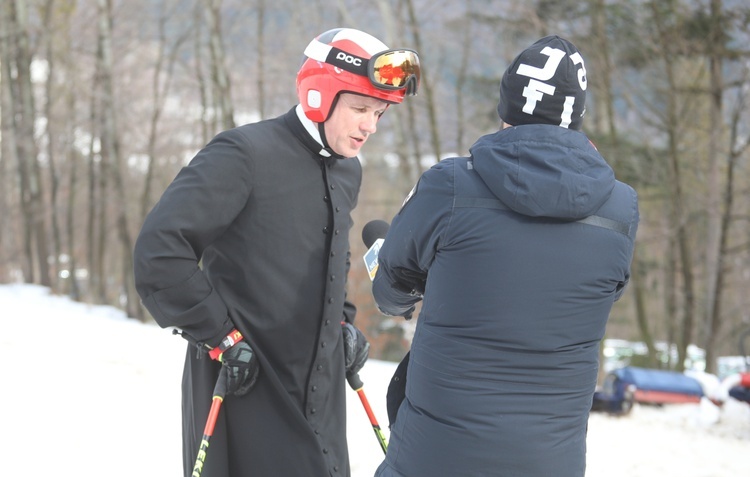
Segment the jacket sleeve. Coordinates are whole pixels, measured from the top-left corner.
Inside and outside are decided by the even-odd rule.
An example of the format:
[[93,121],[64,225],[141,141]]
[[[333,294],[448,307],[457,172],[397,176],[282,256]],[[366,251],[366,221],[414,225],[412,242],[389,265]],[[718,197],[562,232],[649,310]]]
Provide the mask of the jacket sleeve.
[[640,218],[638,200],[638,195],[634,189],[628,185],[618,181],[616,185],[614,193],[618,193],[626,197],[623,202],[632,204],[630,211],[629,224],[629,231],[628,235],[631,241],[626,260],[627,264],[627,268],[623,280],[616,289],[615,296],[615,301],[619,300],[623,294],[630,280],[632,263],[634,252],[637,231]]
[[386,315],[403,316],[410,313],[413,306],[422,299],[428,285],[428,272],[439,249],[450,219],[453,199],[453,160],[444,160],[424,173],[398,213],[393,219],[387,234],[378,254],[378,270],[373,281],[373,295],[380,311]]
[[251,169],[248,144],[244,143],[240,134],[235,131],[227,131],[218,135],[194,157],[190,164],[182,169],[146,218],[134,247],[134,269],[136,288],[145,306],[160,326],[180,328],[197,340],[216,345],[233,327],[223,300],[211,284],[199,265],[203,253],[230,225],[246,204],[251,191]]

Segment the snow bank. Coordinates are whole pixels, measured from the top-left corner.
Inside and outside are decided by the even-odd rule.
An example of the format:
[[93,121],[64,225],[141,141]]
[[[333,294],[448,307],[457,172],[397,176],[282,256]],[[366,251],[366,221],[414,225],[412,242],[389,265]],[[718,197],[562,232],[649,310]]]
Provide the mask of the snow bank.
[[[3,379],[0,448],[4,450],[3,475],[49,476],[62,474],[83,477],[181,477],[180,416],[180,381],[185,342],[166,330],[127,319],[121,311],[110,307],[90,306],[49,294],[45,288],[27,285],[0,285],[0,375]],[[653,407],[636,405],[630,415],[620,418],[597,413],[590,417],[587,477],[730,477],[750,475],[750,406],[730,399],[721,409],[705,399],[700,404]],[[370,477],[384,456],[357,395],[349,392],[348,436],[350,443],[353,477]],[[385,390],[396,363],[371,360],[361,372],[365,393],[385,434],[388,438]]]

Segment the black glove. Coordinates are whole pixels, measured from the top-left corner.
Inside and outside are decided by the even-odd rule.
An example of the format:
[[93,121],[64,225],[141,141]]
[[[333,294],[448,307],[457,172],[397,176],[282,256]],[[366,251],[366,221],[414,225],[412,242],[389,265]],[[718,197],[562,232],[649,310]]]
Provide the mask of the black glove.
[[346,372],[347,376],[352,376],[358,373],[364,365],[369,355],[369,343],[365,337],[358,329],[348,322],[343,322],[342,325]]
[[227,393],[237,396],[242,396],[248,393],[256,383],[259,373],[259,366],[257,356],[246,341],[240,341],[224,351],[219,358],[226,370],[227,376]]
[[407,321],[412,319],[413,315],[413,311],[414,312],[416,307],[414,306],[412,306],[402,315]]

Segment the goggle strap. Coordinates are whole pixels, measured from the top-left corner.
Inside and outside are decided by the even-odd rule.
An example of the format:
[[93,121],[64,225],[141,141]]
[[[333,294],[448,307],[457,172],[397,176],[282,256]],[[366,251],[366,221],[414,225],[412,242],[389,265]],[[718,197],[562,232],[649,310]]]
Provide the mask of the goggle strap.
[[304,52],[304,55],[316,61],[325,62],[332,47],[319,41],[316,38],[309,43]]
[[327,63],[339,68],[361,76],[368,77],[368,59],[353,55],[346,52],[335,47],[331,47],[331,49],[326,60]]
[[405,85],[405,94],[408,96],[414,96],[417,94],[418,84],[418,80],[415,74],[411,74],[407,79]]
[[367,67],[368,63],[367,59],[351,54],[315,39],[309,43],[304,52],[305,56],[317,61],[326,63],[357,75],[367,77],[368,73]]

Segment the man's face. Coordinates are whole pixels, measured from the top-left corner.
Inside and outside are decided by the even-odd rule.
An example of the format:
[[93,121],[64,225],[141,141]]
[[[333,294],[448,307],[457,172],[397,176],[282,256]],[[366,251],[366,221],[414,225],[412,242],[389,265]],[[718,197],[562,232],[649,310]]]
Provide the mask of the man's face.
[[370,135],[375,133],[378,120],[389,104],[375,98],[342,92],[329,118],[324,124],[325,133],[328,144],[334,152],[347,158],[356,156]]

